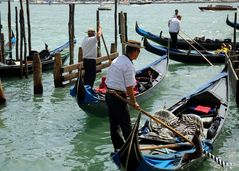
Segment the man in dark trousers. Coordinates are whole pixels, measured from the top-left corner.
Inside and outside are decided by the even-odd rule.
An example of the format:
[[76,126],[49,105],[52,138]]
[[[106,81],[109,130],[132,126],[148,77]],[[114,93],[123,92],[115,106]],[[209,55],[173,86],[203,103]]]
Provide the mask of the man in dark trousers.
[[[141,43],[133,40],[129,40],[126,45],[126,54],[118,57],[113,61],[107,72],[106,81],[107,88],[106,99],[108,110],[110,124],[110,128],[111,138],[115,151],[121,148],[127,138],[130,134],[131,130],[131,126],[130,115],[128,107],[126,103],[116,97],[114,93],[116,93],[124,98],[128,97],[130,102],[134,105],[135,108],[140,108],[135,98],[134,92],[133,90],[136,84],[135,73],[135,69],[133,64],[133,60],[136,60],[140,52],[140,48],[142,48]],[[123,133],[121,135],[120,129]]]
[[98,30],[97,34],[95,34],[95,30],[93,29],[88,29],[87,33],[88,35],[89,36],[85,37],[82,43],[83,60],[83,64],[85,72],[84,79],[84,85],[89,85],[92,87],[93,87],[96,76],[96,67],[97,49],[97,44],[99,39],[100,39],[102,31],[101,27],[99,27]]

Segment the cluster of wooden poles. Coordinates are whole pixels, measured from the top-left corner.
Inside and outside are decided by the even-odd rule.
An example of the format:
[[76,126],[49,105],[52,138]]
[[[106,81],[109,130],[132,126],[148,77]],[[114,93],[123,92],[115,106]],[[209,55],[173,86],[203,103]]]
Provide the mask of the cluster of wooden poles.
[[[54,74],[54,81],[55,87],[63,87],[66,85],[75,83],[76,79],[80,76],[78,75],[84,76],[84,71],[82,59],[82,51],[81,47],[79,47],[78,56],[78,63],[74,64],[71,64],[67,66],[63,66],[60,60],[55,61]],[[105,43],[104,36],[102,36],[102,40],[105,48],[106,53],[105,57],[101,55],[101,41],[98,42],[98,56],[96,60],[97,66],[97,72],[99,72],[103,69],[108,67],[113,59],[117,57],[119,55],[117,51],[116,42],[113,43],[112,42],[110,52],[107,47]],[[120,11],[119,16],[119,28],[120,38],[122,46],[122,52],[124,55],[125,51],[125,45],[127,41],[127,23],[126,25],[127,18],[127,14]],[[97,22],[97,26],[100,22],[99,18],[99,11],[97,11],[96,15]]]
[[[19,56],[19,52],[18,48],[19,44],[19,38],[18,40],[19,35],[18,22],[18,11],[17,7],[15,7],[16,19],[15,17],[16,23],[15,21],[16,27],[16,60],[20,61],[20,72],[21,70],[20,78],[22,78],[24,72],[27,79],[28,78],[28,74],[27,49],[27,44],[25,30],[24,13],[23,6],[23,2],[24,1],[20,0],[20,10],[19,14],[20,18],[20,59]],[[34,94],[38,95],[43,93],[42,77],[42,67],[40,58],[38,53],[35,53],[33,57],[32,66],[33,70],[34,88]],[[74,19],[74,4],[70,4],[70,16],[68,25],[69,27],[69,38],[71,43],[70,44],[70,56],[72,56],[70,62],[73,61],[74,52],[74,28],[72,22]],[[11,25],[11,5],[10,0],[8,0],[8,38],[9,38],[8,42],[9,59],[12,60],[12,37],[13,35]],[[27,0],[26,3],[27,19],[28,27],[28,52],[31,52],[31,32],[30,19],[29,0]],[[6,60],[4,54],[4,35],[1,31],[2,31],[2,25],[0,21],[0,27],[1,27],[0,33],[0,45],[1,43],[0,52],[0,62],[5,63],[6,63]],[[2,86],[2,84],[0,81],[0,104],[4,104],[6,101]],[[25,61],[25,68],[23,65],[23,61]],[[25,70],[23,73],[23,69],[25,69]]]
[[[69,4],[69,21],[68,26],[69,30],[70,52],[70,61],[68,66],[63,66],[61,62],[60,54],[56,54],[55,58],[54,73],[54,81],[55,87],[62,87],[66,85],[64,82],[68,82],[68,84],[72,84],[79,76],[80,72],[84,75],[84,70],[82,62],[82,52],[80,47],[79,50],[78,57],[79,59],[77,64],[73,64],[74,60],[74,42],[73,44],[74,36],[74,22],[75,4]],[[118,56],[117,47],[117,33],[118,35],[117,26],[117,3],[115,6],[115,18],[114,16],[115,24],[115,42],[111,44],[110,54],[107,48],[103,34],[102,35],[102,39],[106,52],[107,56],[101,56],[100,41],[99,42],[98,56],[97,60],[98,64],[97,69],[98,71],[109,66],[111,61]],[[42,74],[42,67],[40,58],[38,53],[35,53],[33,59],[33,66],[34,92],[35,95],[40,95],[43,93]],[[27,46],[25,31],[22,0],[20,0],[21,7],[20,12],[20,25],[21,23],[20,31],[21,35],[20,56],[20,61],[23,61],[22,51],[24,55],[24,59],[26,62],[27,51],[26,44]],[[127,14],[120,11],[119,16],[119,32],[120,38],[122,45],[122,53],[125,53],[125,43],[127,40],[127,23],[126,25],[127,18]],[[28,25],[28,51],[31,51],[31,34],[30,28],[31,30],[30,22],[29,1],[27,0],[26,2]],[[11,41],[10,37],[12,37],[12,32],[10,32],[11,28],[11,12],[10,0],[8,2],[8,7],[9,13],[8,11],[9,35],[9,41],[10,43],[9,48],[10,54],[10,58],[12,58],[12,50]],[[18,27],[17,20],[18,22],[17,13],[17,7],[15,7],[16,15],[16,60],[19,60],[18,55],[19,57],[18,48]],[[0,83],[0,104],[5,103],[6,99],[3,91],[1,81]],[[100,23],[100,18],[98,9],[96,15],[97,25],[97,30]],[[73,72],[74,69],[78,70],[78,72]],[[23,67],[24,68],[28,68],[27,66]],[[23,44],[24,46],[24,51],[23,50]],[[106,62],[108,59],[109,63]],[[28,79],[28,74],[26,76]],[[1,43],[2,46],[4,43]],[[28,73],[27,71],[23,72]]]

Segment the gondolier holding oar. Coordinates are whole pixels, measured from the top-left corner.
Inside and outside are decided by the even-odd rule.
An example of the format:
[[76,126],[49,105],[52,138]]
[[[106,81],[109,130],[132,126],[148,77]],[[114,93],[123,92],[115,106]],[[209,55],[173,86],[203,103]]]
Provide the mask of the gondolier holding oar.
[[83,64],[85,72],[84,79],[84,85],[89,85],[92,87],[93,87],[96,76],[96,67],[97,49],[97,43],[101,36],[102,30],[101,26],[99,26],[97,34],[95,34],[95,30],[91,28],[87,31],[88,36],[85,37],[82,43],[83,60]]
[[[135,98],[134,93],[134,88],[136,84],[135,73],[135,69],[132,61],[137,59],[140,52],[140,48],[143,48],[140,42],[129,40],[126,45],[126,54],[120,56],[113,61],[107,72],[106,81],[107,88],[106,99],[108,110],[110,125],[111,139],[115,150],[120,149],[130,134],[131,130],[131,126],[130,115],[129,110],[127,104],[115,96],[115,92],[116,93],[125,98],[129,97],[130,102],[135,106],[133,107],[140,108]],[[121,129],[123,137],[121,136],[120,129]]]

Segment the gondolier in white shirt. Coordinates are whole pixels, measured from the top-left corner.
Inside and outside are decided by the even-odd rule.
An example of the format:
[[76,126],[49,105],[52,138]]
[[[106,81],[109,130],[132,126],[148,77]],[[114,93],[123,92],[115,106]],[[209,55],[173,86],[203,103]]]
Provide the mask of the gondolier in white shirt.
[[[126,45],[126,54],[118,57],[113,61],[107,72],[106,81],[107,88],[106,99],[108,110],[110,125],[111,139],[115,150],[120,149],[130,134],[131,130],[131,126],[130,115],[129,110],[127,104],[116,97],[114,93],[116,93],[125,98],[129,97],[130,102],[135,105],[133,107],[140,108],[135,98],[134,92],[134,88],[136,84],[135,73],[135,69],[132,61],[137,59],[140,52],[140,48],[143,48],[140,42],[132,40],[129,40]],[[120,132],[121,129],[122,135]]]
[[181,18],[182,18],[181,15],[177,15],[177,17],[175,17],[170,20],[169,20],[168,24],[170,37],[171,37],[171,48],[177,48],[177,37],[180,30]]
[[89,85],[92,87],[93,87],[96,76],[96,67],[97,49],[97,43],[101,36],[102,30],[101,26],[99,26],[97,34],[95,34],[95,30],[91,28],[89,28],[87,32],[88,36],[85,37],[82,43],[83,60],[83,64],[85,72],[84,79],[84,85]]

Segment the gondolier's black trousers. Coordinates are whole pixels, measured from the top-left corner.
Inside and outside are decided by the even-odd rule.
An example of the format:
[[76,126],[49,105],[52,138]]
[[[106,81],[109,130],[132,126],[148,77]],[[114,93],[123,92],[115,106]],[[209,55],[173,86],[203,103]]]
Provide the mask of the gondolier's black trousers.
[[[110,129],[111,139],[115,150],[118,149],[120,149],[129,136],[131,132],[131,126],[130,115],[129,110],[127,104],[118,98],[113,94],[111,94],[107,92],[106,95],[106,100],[108,108],[109,119],[110,123]],[[126,95],[124,94],[119,94],[123,97],[126,98]],[[122,135],[121,133],[122,130]],[[120,130],[121,128],[121,132]],[[123,134],[123,138],[122,136]]]
[[176,33],[170,32],[171,42],[171,47],[169,48],[177,48],[177,37],[178,33]]
[[83,59],[83,64],[85,72],[84,79],[84,85],[91,85],[89,86],[93,87],[95,81],[96,75],[96,60],[94,59]]

